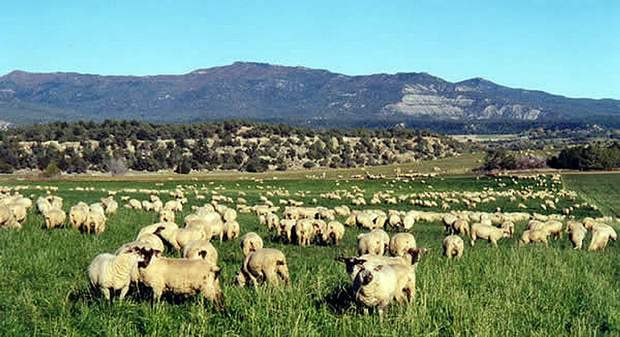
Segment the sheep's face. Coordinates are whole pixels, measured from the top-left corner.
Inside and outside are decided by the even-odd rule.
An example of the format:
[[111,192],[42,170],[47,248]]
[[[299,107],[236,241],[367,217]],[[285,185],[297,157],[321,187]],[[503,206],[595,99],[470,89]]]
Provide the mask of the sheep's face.
[[153,258],[154,257],[159,257],[162,251],[158,250],[149,248],[138,248],[138,253],[142,256],[142,260],[138,263],[138,267],[141,268],[145,268],[149,265]]

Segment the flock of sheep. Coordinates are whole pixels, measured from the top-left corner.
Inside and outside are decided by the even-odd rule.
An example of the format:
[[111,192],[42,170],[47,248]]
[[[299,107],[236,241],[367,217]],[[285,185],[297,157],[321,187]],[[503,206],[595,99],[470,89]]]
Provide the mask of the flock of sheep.
[[[376,308],[380,312],[392,302],[410,303],[416,294],[416,266],[428,249],[419,247],[411,230],[417,222],[442,223],[446,234],[442,242],[443,254],[448,258],[462,258],[465,250],[464,238],[468,238],[472,247],[478,239],[489,241],[495,247],[501,239],[515,236],[515,223],[527,221],[527,229],[521,233],[520,244],[541,243],[547,245],[549,237],[561,238],[566,232],[575,249],[581,249],[587,233],[592,233],[588,251],[603,250],[610,240],[617,240],[617,235],[609,217],[576,219],[569,214],[576,208],[585,206],[576,203],[557,214],[546,215],[523,212],[483,212],[467,210],[449,210],[456,204],[472,205],[481,204],[503,197],[512,201],[540,199],[545,208],[555,209],[559,196],[575,200],[573,192],[559,190],[555,192],[530,188],[475,192],[429,192],[398,195],[390,190],[374,193],[370,200],[372,204],[409,202],[413,205],[442,208],[442,212],[415,210],[406,211],[373,209],[352,210],[346,205],[333,207],[307,206],[291,198],[290,192],[281,188],[257,185],[266,190],[257,204],[251,205],[245,200],[245,193],[239,191],[235,209],[224,204],[234,204],[233,199],[211,190],[211,201],[199,207],[192,207],[192,213],[182,219],[183,226],[177,225],[176,216],[187,204],[190,193],[198,200],[206,199],[207,189],[193,186],[181,186],[168,194],[173,199],[163,203],[157,190],[125,190],[125,192],[144,192],[149,194],[148,199],[142,201],[124,196],[120,198],[125,208],[156,212],[160,221],[141,228],[133,239],[119,247],[114,254],[106,252],[95,257],[88,268],[89,282],[109,300],[118,291],[120,300],[124,298],[132,285],[140,284],[150,289],[156,302],[165,293],[184,295],[200,294],[220,306],[222,298],[218,252],[211,240],[238,240],[243,257],[235,281],[239,286],[269,284],[274,286],[291,284],[285,253],[277,249],[264,247],[263,239],[256,232],[247,232],[240,237],[241,228],[236,213],[253,213],[274,238],[290,244],[307,245],[338,245],[343,238],[347,227],[357,227],[367,231],[357,236],[357,256],[336,258],[343,263],[351,279],[351,290],[355,300],[366,308]],[[107,217],[116,213],[119,205],[115,198],[117,192],[109,191],[109,195],[90,205],[81,202],[71,207],[68,218],[71,228],[98,235],[106,230]],[[13,190],[0,190],[0,228],[20,228],[33,201]],[[46,195],[38,197],[35,207],[44,218],[46,229],[61,227],[66,221],[62,198],[52,194],[57,190],[48,188]],[[321,194],[321,198],[333,200],[349,199],[352,204],[365,204],[364,192],[360,187]],[[167,252],[178,252],[180,258],[163,256]],[[267,197],[280,198],[277,206]],[[390,237],[387,228],[397,232]],[[295,194],[305,198],[305,193],[300,191]]]

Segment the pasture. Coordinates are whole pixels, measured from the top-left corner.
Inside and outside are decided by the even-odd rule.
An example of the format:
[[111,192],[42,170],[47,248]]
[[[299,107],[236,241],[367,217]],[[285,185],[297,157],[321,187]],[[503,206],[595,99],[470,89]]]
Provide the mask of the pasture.
[[[346,290],[351,282],[342,265],[334,257],[355,255],[356,237],[365,230],[347,226],[344,240],[337,246],[312,245],[305,247],[284,243],[267,230],[254,214],[238,214],[242,232],[255,231],[263,238],[266,247],[278,248],[286,254],[291,277],[291,287],[240,288],[233,283],[242,261],[238,240],[212,243],[219,250],[224,306],[221,310],[197,297],[185,299],[167,297],[153,306],[144,292],[131,291],[125,301],[111,304],[89,287],[86,269],[93,257],[104,252],[113,252],[122,244],[133,240],[140,228],[157,221],[157,213],[122,208],[108,219],[108,228],[101,236],[86,235],[69,228],[45,230],[41,215],[31,208],[21,231],[0,229],[0,335],[5,336],[410,336],[589,336],[620,335],[620,244],[612,241],[603,252],[576,251],[565,237],[551,241],[548,248],[537,244],[518,247],[517,240],[527,224],[517,223],[515,237],[500,240],[498,249],[481,240],[472,248],[467,243],[462,260],[448,260],[440,254],[444,235],[442,223],[419,221],[412,229],[419,246],[430,248],[417,267],[417,296],[411,305],[392,304],[381,318],[378,314],[363,315]],[[349,200],[331,200],[320,196],[328,191],[361,189],[365,199],[380,191],[391,191],[395,195],[430,192],[498,191],[523,190],[556,192],[568,186],[579,193],[574,201],[563,197],[555,203],[556,210],[540,208],[540,200],[523,201],[525,208],[517,208],[517,202],[502,197],[476,205],[476,210],[493,212],[498,208],[505,212],[519,211],[549,214],[586,201],[597,204],[604,213],[619,214],[617,200],[596,188],[600,175],[578,175],[554,185],[549,178],[544,183],[506,178],[442,177],[406,181],[384,180],[362,181],[327,179],[286,179],[255,181],[251,179],[212,181],[165,181],[159,184],[147,181],[46,181],[42,182],[4,181],[3,186],[22,186],[20,193],[34,198],[46,192],[36,186],[57,186],[66,211],[79,201],[96,202],[110,190],[120,191],[116,197],[125,196],[145,200],[149,194],[122,192],[124,188],[170,190],[182,185],[187,190],[192,186],[206,196],[206,200],[197,200],[192,193],[186,193],[189,201],[177,216],[177,222],[191,212],[190,206],[208,203],[212,191],[235,199],[243,191],[249,205],[258,204],[268,191],[289,191],[287,198],[327,207],[347,205],[353,209],[382,209],[443,211],[439,206],[422,207],[406,203],[352,206]],[[578,218],[601,215],[597,209],[581,206],[572,213]],[[604,176],[617,190],[619,175]],[[471,209],[466,204],[454,204],[451,210]],[[276,204],[281,197],[267,196]],[[78,191],[77,186],[95,190]],[[173,252],[165,252],[170,256],[180,256]],[[389,235],[397,232],[387,227]],[[162,193],[162,200],[171,198]]]

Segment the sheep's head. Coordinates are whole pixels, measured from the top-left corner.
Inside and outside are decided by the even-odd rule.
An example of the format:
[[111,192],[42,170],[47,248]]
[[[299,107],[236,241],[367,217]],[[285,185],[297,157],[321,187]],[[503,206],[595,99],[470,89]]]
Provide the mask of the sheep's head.
[[430,252],[430,248],[411,248],[405,253],[410,256],[411,260],[411,265],[413,265],[419,262],[423,254],[426,254],[429,250]]
[[343,262],[345,263],[347,273],[351,274],[354,270],[355,267],[358,266],[362,265],[368,260],[355,257],[350,257],[338,256],[340,257],[336,257],[336,261]]
[[142,260],[138,263],[138,267],[141,268],[146,268],[151,262],[154,256],[155,257],[159,257],[161,253],[161,251],[156,249],[148,248],[138,248],[138,253],[142,256]]

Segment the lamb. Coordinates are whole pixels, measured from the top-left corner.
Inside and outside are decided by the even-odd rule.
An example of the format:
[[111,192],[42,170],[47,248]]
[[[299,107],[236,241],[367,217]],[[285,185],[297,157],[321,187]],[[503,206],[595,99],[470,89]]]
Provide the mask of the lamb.
[[400,303],[410,303],[415,295],[415,269],[409,266],[395,264],[391,265],[378,265],[371,268],[366,268],[360,271],[354,280],[352,289],[355,295],[355,300],[368,308],[372,308],[377,307],[380,315],[387,306],[394,300]]
[[457,235],[450,235],[445,237],[443,241],[443,254],[450,259],[454,257],[461,258],[464,252],[464,243],[461,237]]
[[337,221],[330,221],[326,226],[325,230],[321,232],[321,237],[324,243],[332,243],[336,245],[341,241],[344,236],[345,230],[344,225]]
[[139,263],[143,261],[141,255],[137,253],[137,249],[129,249],[121,252],[117,255],[107,253],[101,254],[95,257],[89,266],[87,271],[92,287],[99,289],[104,296],[106,300],[111,300],[111,291],[120,291],[119,299],[123,300],[127,293],[131,282],[132,274],[135,274]]
[[393,235],[389,242],[389,249],[390,255],[395,256],[403,256],[409,249],[416,248],[417,246],[415,238],[412,234],[408,233],[398,233]]
[[569,234],[569,238],[573,244],[575,250],[580,250],[583,246],[583,241],[587,233],[587,230],[582,223],[575,221],[569,221],[566,226],[566,230]]
[[71,207],[69,214],[69,218],[72,228],[79,229],[83,226],[86,221],[88,216],[89,208],[86,203],[81,202]]
[[0,228],[10,228],[21,229],[21,224],[16,220],[14,215],[13,213],[8,206],[2,205],[0,205]]
[[201,259],[209,261],[214,265],[217,265],[218,259],[218,253],[214,246],[207,240],[195,240],[190,242],[183,248],[183,257],[187,259]]
[[247,255],[243,263],[241,270],[237,275],[237,281],[240,286],[244,286],[248,282],[254,286],[262,284],[266,282],[277,287],[282,281],[286,285],[290,285],[290,277],[285,256],[280,250],[269,248],[261,248]]
[[310,244],[314,236],[315,232],[313,225],[313,221],[309,219],[302,219],[297,221],[295,227],[295,232],[298,242],[299,246],[305,246]]
[[592,238],[589,246],[587,251],[593,251],[602,250],[606,247],[608,242],[610,239],[614,241],[617,240],[617,234],[614,229],[610,226],[605,224],[596,224],[592,226]]
[[497,247],[497,241],[502,238],[508,238],[510,235],[507,229],[497,228],[491,225],[487,225],[480,223],[474,223],[471,228],[471,246],[473,246],[477,238],[487,240],[493,244],[493,246]]
[[237,238],[239,236],[240,232],[240,228],[239,223],[235,220],[229,220],[231,221],[226,221],[224,224],[224,237],[228,240],[233,240]]
[[380,229],[375,229],[368,233],[359,234],[357,238],[358,240],[358,244],[357,249],[358,255],[369,254],[379,255],[383,255],[389,244],[389,237],[386,232]]
[[66,219],[66,215],[65,212],[60,209],[55,208],[51,208],[45,212],[43,216],[44,216],[46,227],[47,229],[51,229],[59,227],[61,227],[64,223]]
[[249,232],[241,237],[240,242],[240,246],[243,253],[244,257],[249,255],[250,253],[263,248],[263,241],[261,237],[257,233],[253,232]]
[[138,267],[140,280],[143,284],[152,290],[153,296],[153,300],[158,302],[164,291],[180,295],[194,295],[199,293],[205,298],[213,301],[219,305],[222,300],[222,293],[219,281],[219,276],[220,268],[210,261],[199,259],[192,260],[184,259],[177,259],[160,257],[160,251],[147,248],[139,249],[143,261],[138,263]]
[[175,214],[172,210],[168,209],[161,209],[159,213],[159,221],[162,222],[175,222]]
[[530,229],[524,231],[520,240],[520,245],[537,242],[546,244],[544,245],[548,247],[548,242],[547,238],[550,234],[549,232],[544,229]]

